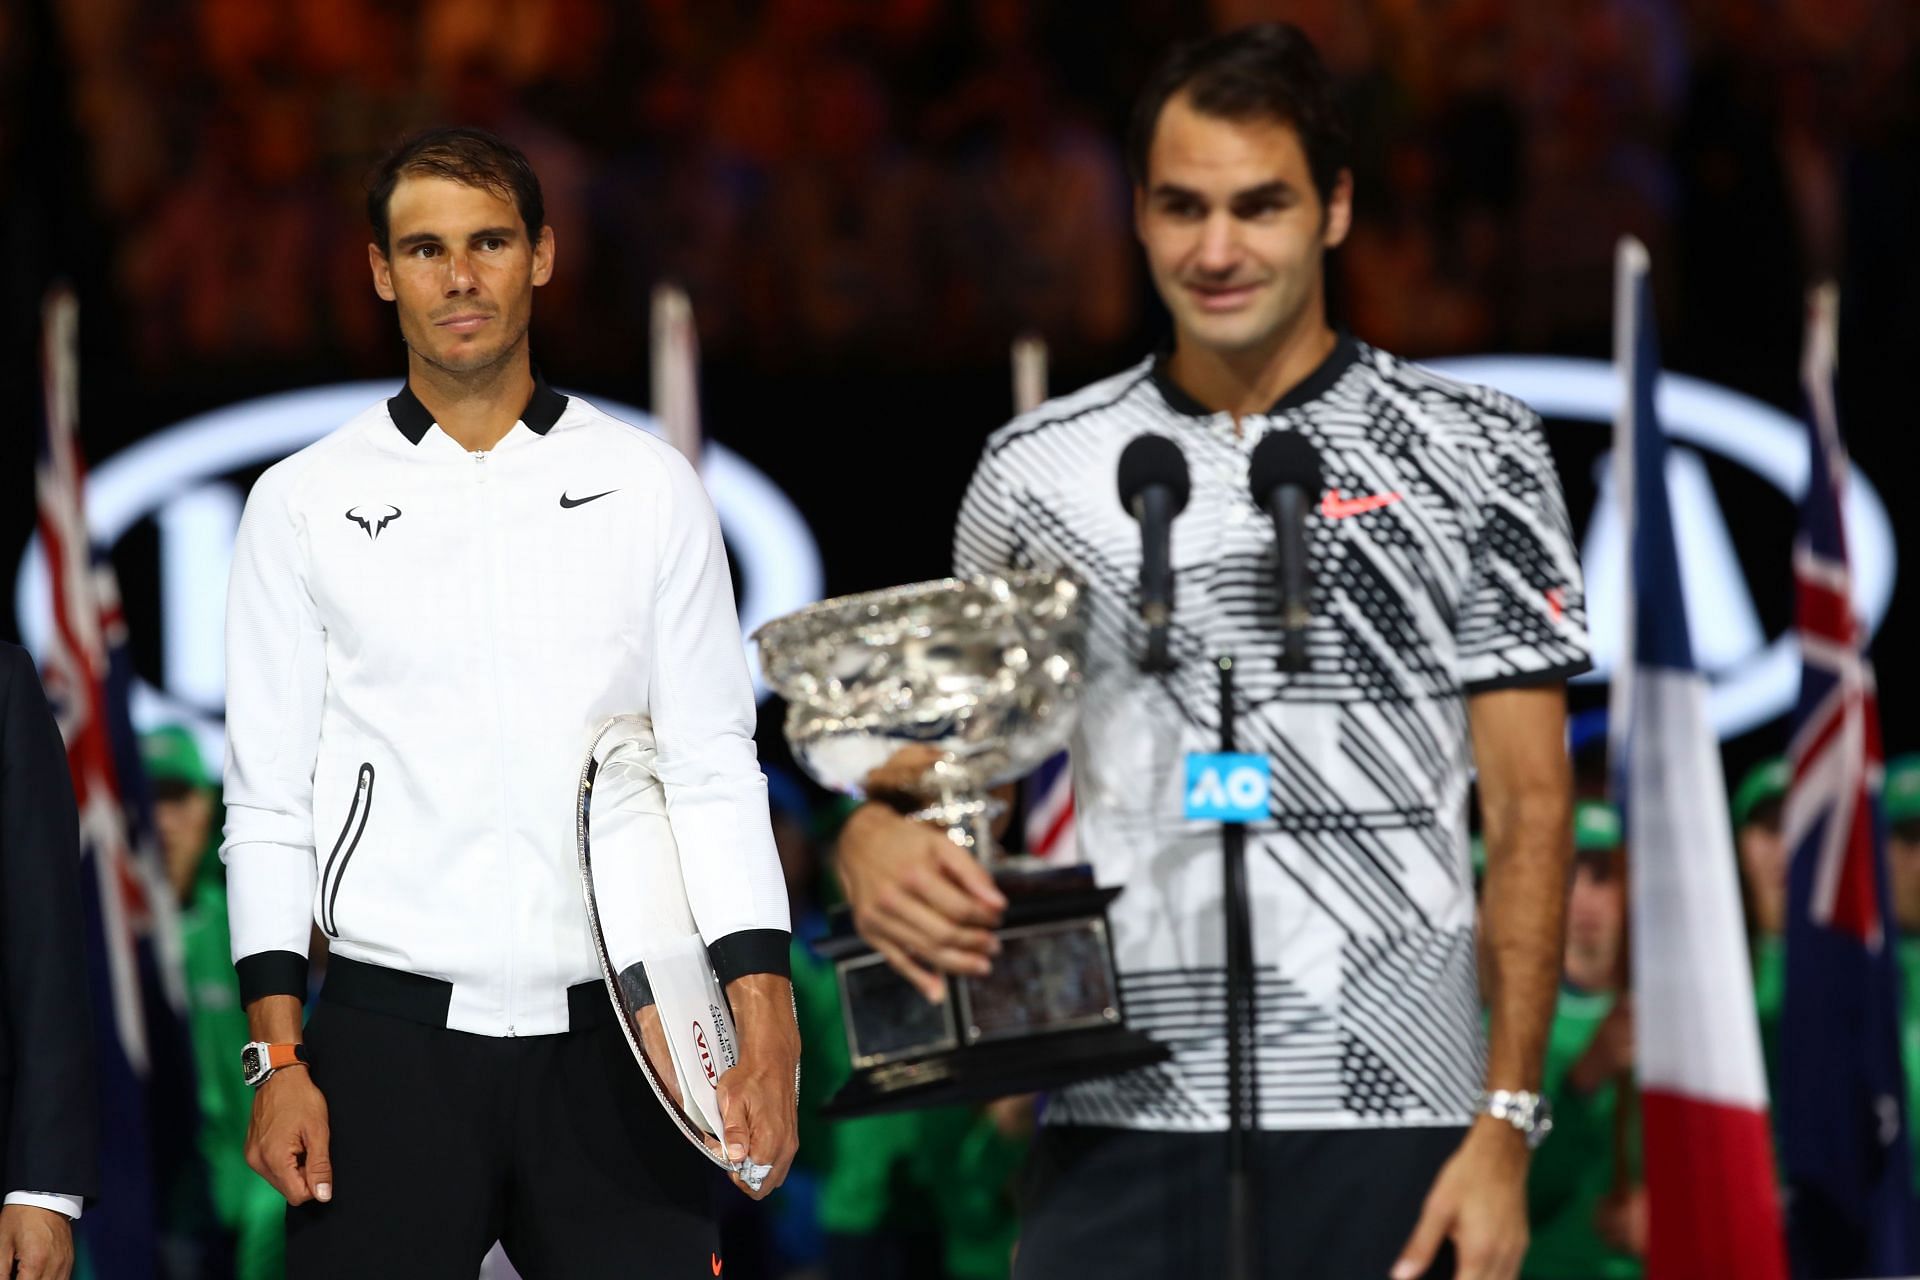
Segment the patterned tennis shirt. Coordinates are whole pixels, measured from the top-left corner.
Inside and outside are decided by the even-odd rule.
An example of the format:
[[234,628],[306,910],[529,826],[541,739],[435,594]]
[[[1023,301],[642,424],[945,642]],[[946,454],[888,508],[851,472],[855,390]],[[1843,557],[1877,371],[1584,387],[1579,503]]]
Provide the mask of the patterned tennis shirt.
[[[1589,667],[1580,569],[1560,486],[1536,415],[1511,397],[1447,379],[1343,335],[1322,365],[1264,415],[1213,414],[1179,390],[1158,358],[1025,414],[991,436],[958,516],[956,571],[1067,566],[1088,583],[1087,690],[1072,753],[1079,851],[1104,883],[1126,887],[1110,912],[1128,1021],[1174,1048],[1166,1065],[1071,1087],[1052,1096],[1047,1121],[1174,1131],[1224,1130],[1227,1118],[1222,871],[1218,825],[1184,818],[1185,755],[1219,750],[1217,656],[1234,658],[1237,749],[1269,757],[1273,781],[1268,818],[1249,827],[1247,854],[1255,949],[1257,1100],[1263,1129],[1469,1123],[1485,1069],[1466,823],[1471,762],[1466,699],[1493,689],[1563,681]],[[1175,671],[1151,676],[1138,670],[1146,634],[1136,610],[1142,535],[1117,497],[1117,459],[1139,433],[1170,436],[1188,459],[1193,497],[1173,526]],[[1270,431],[1300,431],[1320,450],[1326,489],[1307,518],[1313,608],[1305,673],[1281,672],[1274,526],[1248,493],[1249,456]]]

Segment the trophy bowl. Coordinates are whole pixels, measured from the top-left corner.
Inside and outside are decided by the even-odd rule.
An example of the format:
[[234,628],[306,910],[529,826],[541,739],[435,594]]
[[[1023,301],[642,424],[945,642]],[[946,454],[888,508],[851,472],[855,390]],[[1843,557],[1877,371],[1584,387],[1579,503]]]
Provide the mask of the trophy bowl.
[[1066,572],[1033,572],[912,584],[823,601],[768,623],[756,632],[765,678],[790,703],[785,731],[800,764],[825,787],[863,795],[870,775],[908,745],[928,748],[937,756],[912,791],[947,807],[981,797],[986,789],[1020,777],[1065,746],[1077,718],[1084,633],[1080,583]]
[[[755,632],[765,678],[789,703],[785,731],[798,763],[824,787],[879,799],[936,826],[989,867],[1009,904],[997,933],[1002,949],[987,977],[950,976],[946,1001],[932,1004],[860,939],[843,910],[819,949],[835,962],[853,1077],[828,1105],[827,1114],[848,1115],[984,1099],[1045,1088],[1165,1060],[1167,1050],[1125,1026],[1105,909],[1120,890],[1097,888],[1089,866],[1001,856],[992,825],[1002,811],[989,789],[1021,777],[1066,745],[1077,717],[1082,684],[1083,587],[1065,571],[1029,571],[926,582],[827,600],[768,623]],[[878,770],[888,778],[883,793],[872,784]]]

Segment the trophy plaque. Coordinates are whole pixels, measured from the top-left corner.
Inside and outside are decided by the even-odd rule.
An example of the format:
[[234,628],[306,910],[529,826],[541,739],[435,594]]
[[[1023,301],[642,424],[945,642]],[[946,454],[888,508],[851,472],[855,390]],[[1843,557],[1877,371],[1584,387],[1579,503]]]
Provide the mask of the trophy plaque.
[[874,770],[912,759],[916,773],[893,798],[910,816],[934,824],[986,866],[1009,903],[996,934],[1002,948],[988,976],[949,975],[945,1002],[931,1003],[858,936],[843,909],[819,949],[835,963],[853,1077],[824,1108],[827,1115],[846,1116],[991,1098],[1045,1089],[1167,1060],[1170,1051],[1125,1024],[1105,909],[1121,890],[1098,887],[1086,864],[1057,865],[1001,854],[992,831],[1000,809],[989,790],[1020,777],[1065,746],[1075,723],[1082,680],[1082,587],[1071,574],[1047,571],[938,580],[824,601],[764,625],[755,634],[766,679],[789,703],[785,731],[798,761],[822,786],[864,795]]

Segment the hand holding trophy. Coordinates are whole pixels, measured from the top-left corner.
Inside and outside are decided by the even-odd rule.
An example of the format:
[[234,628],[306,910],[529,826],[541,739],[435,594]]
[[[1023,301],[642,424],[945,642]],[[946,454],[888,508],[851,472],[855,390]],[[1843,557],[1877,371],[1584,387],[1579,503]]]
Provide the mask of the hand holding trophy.
[[849,793],[878,795],[934,827],[988,870],[1007,907],[994,933],[999,952],[987,972],[949,975],[946,1000],[931,1001],[841,918],[822,949],[835,961],[854,1076],[826,1107],[829,1114],[846,1115],[984,1099],[1045,1088],[1166,1060],[1166,1049],[1125,1026],[1104,911],[1119,889],[1100,889],[1085,864],[1054,866],[1002,854],[994,837],[992,787],[1019,778],[1066,744],[1075,723],[1081,684],[1082,588],[1065,572],[1030,572],[933,581],[825,601],[769,623],[756,632],[765,677],[790,703],[785,729],[799,763],[822,785]]

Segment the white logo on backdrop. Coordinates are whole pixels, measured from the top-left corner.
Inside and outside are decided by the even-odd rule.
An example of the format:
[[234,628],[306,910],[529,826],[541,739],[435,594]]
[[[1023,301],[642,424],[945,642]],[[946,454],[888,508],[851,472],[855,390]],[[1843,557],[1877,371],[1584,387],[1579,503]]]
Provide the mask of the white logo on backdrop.
[[[109,546],[148,515],[158,525],[163,669],[160,685],[136,684],[134,714],[142,728],[173,719],[196,727],[211,752],[218,749],[224,692],[223,622],[226,579],[244,496],[224,475],[288,456],[391,392],[391,384],[367,382],[281,393],[207,413],[150,436],[94,468],[88,482],[88,522],[95,539]],[[1720,734],[1731,737],[1788,711],[1797,692],[1798,653],[1791,633],[1766,637],[1699,449],[1738,464],[1796,502],[1808,481],[1807,435],[1800,421],[1750,397],[1692,378],[1663,373],[1656,402],[1667,433],[1684,447],[1669,454],[1668,478],[1695,655],[1713,679],[1710,708]],[[743,630],[817,599],[824,584],[817,546],[803,517],[774,482],[724,446],[708,442],[702,470],[743,579]],[[1622,391],[1608,362],[1550,357],[1473,357],[1429,362],[1439,372],[1506,390],[1551,419],[1610,425]],[[1604,680],[1618,652],[1626,571],[1625,539],[1613,497],[1610,467],[1602,461],[1598,502],[1582,543],[1597,667],[1587,679]],[[1897,561],[1891,526],[1879,494],[1855,467],[1848,478],[1846,519],[1857,609],[1876,631],[1891,600]],[[51,622],[45,570],[36,541],[23,556],[16,588],[16,615],[30,649],[41,650]],[[653,419],[630,406],[599,401],[608,412],[653,430]],[[1790,567],[1783,558],[1769,592],[1790,591]]]
[[[161,645],[164,666],[159,686],[137,679],[133,694],[133,720],[140,729],[174,721],[194,728],[210,761],[220,759],[225,680],[223,631],[227,578],[245,494],[226,475],[291,455],[393,392],[391,382],[360,382],[319,387],[267,396],[208,412],[153,434],[92,468],[87,481],[87,523],[96,542],[112,546],[143,518],[152,517],[158,529]],[[740,608],[743,631],[818,599],[823,589],[823,567],[810,529],[789,498],[768,477],[721,444],[708,441],[702,458],[702,476],[721,521],[742,585]],[[16,615],[27,647],[42,653],[52,625],[47,571],[36,536],[22,557],[16,584]],[[659,434],[653,418],[631,406],[594,398],[606,412]],[[748,659],[760,694],[757,660],[749,646]]]
[[[1663,372],[1656,389],[1656,410],[1668,438],[1688,448],[1670,449],[1666,476],[1695,659],[1713,680],[1708,705],[1717,731],[1726,738],[1753,728],[1789,711],[1798,693],[1799,652],[1791,631],[1768,640],[1699,449],[1749,470],[1796,504],[1809,482],[1808,431],[1801,421],[1758,400],[1699,379]],[[1426,362],[1430,368],[1463,380],[1493,386],[1525,402],[1550,419],[1611,425],[1624,393],[1616,369],[1606,361],[1534,356],[1461,358]],[[1596,506],[1581,545],[1596,669],[1582,680],[1604,681],[1621,652],[1628,551],[1608,461],[1602,457]],[[1857,467],[1847,477],[1844,517],[1852,570],[1854,605],[1871,632],[1877,631],[1892,598],[1897,558],[1892,528],[1880,496]],[[1762,590],[1785,599],[1792,591],[1791,567],[1784,555]]]

